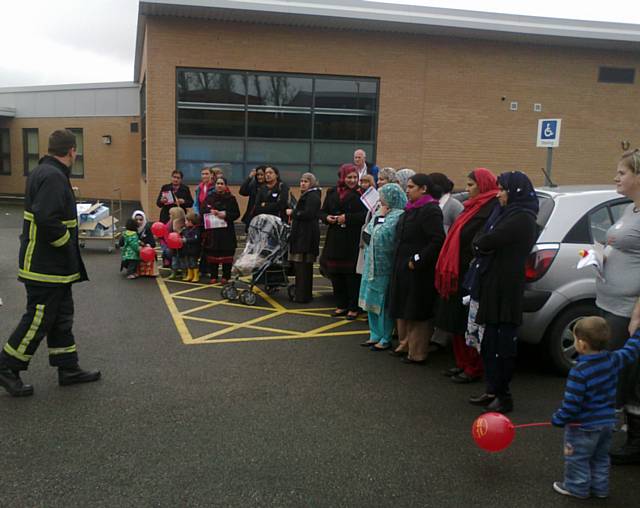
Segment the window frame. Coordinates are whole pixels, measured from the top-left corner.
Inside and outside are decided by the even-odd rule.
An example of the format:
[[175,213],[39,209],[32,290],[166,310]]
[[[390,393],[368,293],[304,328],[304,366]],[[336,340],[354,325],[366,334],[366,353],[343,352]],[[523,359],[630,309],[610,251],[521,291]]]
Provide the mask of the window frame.
[[[0,175],[6,176],[11,174],[11,134],[9,128],[0,128]],[[3,151],[3,143],[2,139],[6,134],[6,143],[8,148],[7,152]],[[8,167],[4,168],[4,161],[8,159]]]
[[[29,162],[30,158],[36,155],[38,160],[40,159],[39,136],[39,128],[22,128],[23,154],[24,176],[30,176],[29,166]],[[29,133],[35,133],[38,153],[37,154],[29,153],[28,150],[28,137]]]
[[[178,148],[181,138],[188,137],[243,140],[243,160],[224,160],[208,161],[221,164],[241,165],[243,169],[241,178],[234,177],[233,184],[240,183],[247,175],[255,162],[249,159],[248,146],[251,141],[306,141],[309,145],[308,159],[300,164],[304,168],[328,165],[313,160],[315,142],[342,142],[353,145],[355,150],[361,144],[374,147],[368,153],[368,160],[376,161],[378,138],[378,127],[380,107],[380,76],[354,76],[323,74],[277,72],[270,71],[215,68],[175,67],[175,167],[179,167],[183,163],[196,163],[191,159],[179,159]],[[224,104],[181,101],[178,87],[180,82],[179,75],[184,72],[200,72],[223,73],[243,76],[245,99],[244,104]],[[311,79],[311,97],[309,106],[267,106],[248,103],[250,88],[249,82],[251,76],[272,76]],[[180,109],[205,109],[215,111],[235,110],[244,112],[244,136],[206,136],[180,135]],[[375,85],[375,108],[370,110],[316,107],[316,80],[326,80],[366,82]],[[249,137],[249,114],[260,112],[276,112],[282,113],[301,113],[309,115],[309,137],[301,138],[263,137]],[[371,118],[371,132],[367,140],[349,140],[315,139],[316,114],[337,114],[345,116],[366,116]],[[357,105],[361,102],[360,93],[360,86],[357,86]],[[260,161],[265,163],[272,162],[276,164],[280,161]],[[186,183],[197,183],[190,180]],[[359,130],[356,128],[356,138]]]
[[[72,167],[69,177],[72,178],[78,178],[83,179],[85,176],[86,169],[84,155],[85,152],[84,147],[84,135],[83,128],[79,127],[68,127],[67,129],[73,133],[76,137],[76,163],[79,159],[82,163],[83,167],[82,174],[74,174]],[[82,153],[79,153],[77,147],[77,137],[79,133],[82,138]]]

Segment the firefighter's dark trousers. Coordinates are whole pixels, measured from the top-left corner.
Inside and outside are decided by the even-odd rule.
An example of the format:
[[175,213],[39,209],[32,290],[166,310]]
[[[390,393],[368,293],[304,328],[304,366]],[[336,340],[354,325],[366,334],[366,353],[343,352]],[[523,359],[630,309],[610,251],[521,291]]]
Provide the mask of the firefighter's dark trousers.
[[69,367],[76,366],[78,362],[76,345],[72,331],[74,307],[71,284],[49,287],[25,284],[27,295],[27,309],[20,322],[0,353],[0,362],[14,370],[26,370],[31,359],[43,338],[47,336],[47,341],[50,365],[57,367]]

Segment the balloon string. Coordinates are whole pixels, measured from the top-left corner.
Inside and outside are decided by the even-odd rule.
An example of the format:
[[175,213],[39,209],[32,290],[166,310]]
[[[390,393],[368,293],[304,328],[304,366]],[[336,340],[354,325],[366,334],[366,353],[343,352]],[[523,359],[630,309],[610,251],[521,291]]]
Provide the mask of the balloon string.
[[[538,423],[534,423],[515,425],[514,428],[539,427],[542,426],[550,426],[553,424],[550,422],[540,422]],[[569,423],[571,424],[567,424],[572,427],[579,426],[582,424],[578,423]]]

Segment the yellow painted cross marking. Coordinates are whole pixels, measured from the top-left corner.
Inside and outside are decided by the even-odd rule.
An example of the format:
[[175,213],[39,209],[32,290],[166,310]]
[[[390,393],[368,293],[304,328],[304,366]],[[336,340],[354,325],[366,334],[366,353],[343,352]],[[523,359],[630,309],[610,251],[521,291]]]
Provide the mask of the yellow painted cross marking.
[[[267,325],[269,320],[288,315],[294,318],[297,325],[304,322],[304,317],[331,318],[332,307],[288,308],[258,287],[254,287],[253,292],[267,304],[248,306],[237,302],[214,298],[200,291],[213,288],[220,289],[219,285],[212,286],[177,280],[166,280],[159,276],[156,280],[162,296],[175,323],[183,344],[207,344],[238,343],[258,341],[319,339],[328,337],[364,335],[369,333],[368,329],[352,329],[352,322],[345,319],[335,320],[328,324],[303,331],[289,330]],[[267,313],[256,317],[255,312],[251,312],[251,318],[238,322],[230,321],[225,311],[233,309],[242,309]],[[188,323],[210,324],[215,330],[200,336],[194,337],[189,328]],[[237,334],[239,330],[267,332],[271,335],[252,337],[228,337],[233,333]],[[175,303],[179,301],[197,304],[181,312]],[[168,284],[174,284],[176,288],[185,287],[171,294]],[[317,285],[316,289],[331,289],[330,286]],[[359,317],[358,321],[366,323],[366,318]],[[194,315],[205,310],[206,314]],[[209,316],[212,311],[215,316]]]

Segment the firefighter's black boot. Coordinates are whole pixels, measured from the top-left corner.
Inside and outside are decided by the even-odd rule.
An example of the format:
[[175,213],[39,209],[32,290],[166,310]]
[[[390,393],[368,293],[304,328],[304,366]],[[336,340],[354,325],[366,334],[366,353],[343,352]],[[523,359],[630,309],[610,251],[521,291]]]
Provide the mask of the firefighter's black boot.
[[32,396],[34,392],[33,386],[28,384],[24,384],[21,379],[18,371],[15,371],[5,366],[0,364],[0,386],[4,387],[11,396],[16,397]]
[[77,365],[73,367],[59,367],[58,372],[59,386],[66,386],[75,384],[93,382],[99,380],[101,376],[101,372],[96,370],[88,371],[82,369]]

